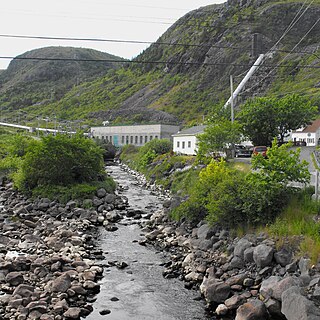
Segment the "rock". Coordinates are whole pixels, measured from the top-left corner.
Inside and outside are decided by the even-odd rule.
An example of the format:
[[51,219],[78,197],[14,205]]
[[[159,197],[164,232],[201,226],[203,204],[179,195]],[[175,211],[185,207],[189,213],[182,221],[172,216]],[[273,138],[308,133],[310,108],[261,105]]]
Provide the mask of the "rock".
[[272,289],[272,297],[277,300],[281,301],[283,292],[290,288],[290,287],[298,285],[297,284],[297,280],[290,276],[281,280],[276,283],[275,284]]
[[103,188],[99,188],[101,189],[98,189],[96,193],[98,198],[104,198],[107,194],[106,190]]
[[224,301],[225,306],[230,310],[238,308],[244,301],[244,298],[237,294]]
[[207,224],[204,224],[200,226],[197,231],[197,235],[198,239],[205,240],[207,240],[211,238],[215,233],[213,229]]
[[102,315],[107,315],[111,313],[111,310],[107,309],[105,309],[98,312]]
[[219,304],[215,311],[215,312],[218,316],[222,316],[227,314],[229,310],[228,310],[227,306],[226,306],[223,304]]
[[269,278],[265,280],[261,283],[260,292],[260,293],[264,299],[267,299],[272,296],[273,292],[273,289],[277,283],[281,280],[281,277],[277,276],[270,276]]
[[270,266],[271,262],[272,262],[273,256],[274,251],[273,248],[264,244],[261,244],[254,248],[253,255],[253,259],[256,264],[258,268],[263,268],[269,266]]
[[200,291],[204,296],[206,300],[209,304],[214,303],[219,303],[223,302],[229,297],[231,290],[230,286],[224,282],[220,280],[213,278],[209,278],[205,277],[200,287]]
[[69,274],[67,273],[63,273],[63,274],[54,280],[51,288],[52,292],[66,292],[71,286],[71,279]]
[[30,311],[36,310],[41,313],[46,313],[48,308],[46,301],[32,301],[25,307]]
[[14,291],[12,295],[13,296],[18,295],[22,297],[26,297],[27,298],[32,296],[34,291],[34,287],[30,285],[24,284],[19,284]]
[[244,251],[243,256],[244,262],[249,263],[250,263],[254,262],[253,258],[253,254],[254,248],[252,247],[250,247],[244,250],[246,251]]
[[299,266],[300,273],[303,275],[304,274],[309,274],[309,271],[311,267],[311,261],[312,260],[301,257],[298,264]]
[[270,315],[272,320],[284,320],[286,319],[282,313],[281,312],[281,305],[280,301],[271,298],[264,302]]
[[228,269],[230,270],[235,269],[239,269],[243,268],[244,264],[243,259],[237,256],[234,256],[230,262],[229,264],[229,268]]
[[15,286],[19,285],[19,284],[23,283],[24,279],[23,274],[20,272],[10,272],[6,275],[5,279],[10,285]]
[[68,318],[71,319],[78,319],[80,318],[81,310],[80,308],[76,307],[72,307],[70,308],[65,312],[64,312],[63,316],[68,319]]
[[284,267],[291,263],[293,254],[292,253],[292,252],[285,248],[282,248],[281,250],[274,253],[274,255],[275,261],[283,267]]
[[244,257],[244,251],[252,246],[252,243],[246,239],[245,238],[241,238],[237,243],[234,248],[234,256],[236,256],[242,259],[243,261]]
[[235,320],[268,320],[269,318],[267,309],[263,302],[259,300],[255,299],[252,299],[247,302],[238,308],[237,311]]
[[285,315],[288,320],[316,320],[320,319],[320,310],[313,302],[309,300],[300,293],[299,287],[293,286],[288,289],[282,293],[282,301],[281,312]]

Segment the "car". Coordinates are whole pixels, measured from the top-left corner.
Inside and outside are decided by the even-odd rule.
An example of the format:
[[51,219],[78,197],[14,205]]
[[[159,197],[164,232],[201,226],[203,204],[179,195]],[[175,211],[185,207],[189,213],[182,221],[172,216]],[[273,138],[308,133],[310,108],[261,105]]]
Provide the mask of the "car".
[[260,154],[264,157],[267,157],[267,147],[265,146],[254,146],[252,154],[252,156],[259,154]]
[[251,157],[252,151],[244,146],[242,145],[235,145],[235,157]]

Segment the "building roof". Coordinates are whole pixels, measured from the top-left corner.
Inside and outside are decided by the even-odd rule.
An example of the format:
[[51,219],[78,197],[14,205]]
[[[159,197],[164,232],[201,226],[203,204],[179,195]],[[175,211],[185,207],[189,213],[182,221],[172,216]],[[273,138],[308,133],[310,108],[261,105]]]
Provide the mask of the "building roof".
[[206,128],[206,125],[198,125],[200,126],[196,126],[181,130],[182,131],[178,131],[175,135],[174,133],[173,136],[178,136],[191,135],[195,135],[203,133],[205,128]]
[[312,122],[312,123],[301,130],[297,130],[293,132],[297,133],[315,133],[320,127],[320,118],[317,119]]

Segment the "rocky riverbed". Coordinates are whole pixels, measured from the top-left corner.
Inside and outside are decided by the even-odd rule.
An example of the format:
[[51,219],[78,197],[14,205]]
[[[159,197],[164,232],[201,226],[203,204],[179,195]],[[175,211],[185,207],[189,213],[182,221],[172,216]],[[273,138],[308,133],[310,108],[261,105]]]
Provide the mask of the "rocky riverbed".
[[[65,205],[46,199],[32,201],[15,191],[10,183],[4,183],[0,188],[0,225],[1,229],[0,242],[0,319],[40,319],[44,320],[77,319],[88,316],[93,310],[93,305],[101,286],[104,269],[115,267],[120,270],[124,269],[128,266],[126,262],[114,260],[106,264],[105,252],[101,249],[98,228],[102,228],[107,232],[114,233],[124,226],[126,219],[135,220],[135,225],[141,228],[140,239],[135,243],[143,247],[157,248],[158,252],[165,252],[165,263],[161,263],[162,276],[172,282],[178,278],[185,288],[198,293],[206,303],[208,312],[215,318],[243,320],[284,319],[292,320],[311,319],[320,319],[320,265],[312,266],[308,258],[296,258],[291,246],[276,247],[275,241],[263,234],[259,235],[249,234],[241,238],[232,237],[227,230],[209,226],[203,222],[196,226],[191,226],[186,222],[171,222],[167,214],[176,199],[170,199],[157,186],[148,184],[142,176],[122,166],[130,175],[134,175],[138,185],[149,189],[164,201],[163,207],[146,214],[140,210],[134,210],[128,207],[128,198],[122,195],[107,194],[105,190],[100,189],[94,198],[84,201],[88,209],[80,208],[74,200]],[[182,319],[206,319],[205,314],[199,311],[198,317],[191,315]],[[107,317],[112,310],[106,309],[98,313]]]

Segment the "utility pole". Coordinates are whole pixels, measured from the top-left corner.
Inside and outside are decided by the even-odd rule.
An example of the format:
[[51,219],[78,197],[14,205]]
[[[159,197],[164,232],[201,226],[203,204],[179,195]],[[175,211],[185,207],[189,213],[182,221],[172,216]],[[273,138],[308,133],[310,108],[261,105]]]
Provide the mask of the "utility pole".
[[[233,94],[234,96],[233,89],[233,77],[234,76],[230,75],[230,88],[231,94],[230,98],[231,98],[230,102],[231,110],[231,122],[233,126],[234,120],[234,99]],[[232,140],[231,147],[231,158],[233,159],[235,156],[235,152],[234,143]]]

